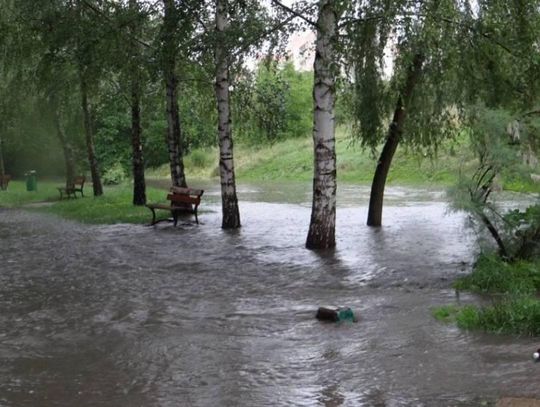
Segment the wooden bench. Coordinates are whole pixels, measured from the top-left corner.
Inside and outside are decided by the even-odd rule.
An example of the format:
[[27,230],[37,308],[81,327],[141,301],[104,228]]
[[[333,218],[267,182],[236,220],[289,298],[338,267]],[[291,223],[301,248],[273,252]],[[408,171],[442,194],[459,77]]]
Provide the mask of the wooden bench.
[[7,190],[8,185],[11,179],[11,176],[6,174],[7,175],[1,176],[0,177],[0,189],[3,190]]
[[63,199],[64,194],[68,198],[72,197],[77,198],[76,194],[78,191],[81,195],[81,197],[84,197],[83,189],[84,185],[86,179],[84,175],[82,176],[78,176],[74,178],[72,183],[63,187],[59,187],[57,188],[60,194],[60,199]]
[[169,221],[170,218],[156,220],[156,209],[170,211],[173,218],[174,226],[176,226],[178,222],[178,215],[184,213],[190,213],[195,215],[196,224],[199,224],[198,219],[198,214],[197,212],[204,190],[178,187],[171,187],[170,192],[167,196],[167,200],[171,201],[170,205],[162,204],[147,204],[146,207],[150,209],[152,213],[152,221],[150,225],[151,226],[163,221]]

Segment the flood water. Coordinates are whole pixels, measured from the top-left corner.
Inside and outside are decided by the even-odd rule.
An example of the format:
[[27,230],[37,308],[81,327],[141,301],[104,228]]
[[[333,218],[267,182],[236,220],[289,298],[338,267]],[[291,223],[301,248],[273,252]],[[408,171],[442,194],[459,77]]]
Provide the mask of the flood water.
[[[447,303],[479,301],[470,295],[457,298],[450,287],[453,279],[469,271],[477,248],[461,214],[448,212],[442,193],[401,188],[388,189],[381,230],[364,227],[367,209],[367,188],[344,186],[338,193],[337,250],[321,254],[303,249],[310,216],[310,185],[267,183],[240,187],[242,230],[236,233],[220,230],[219,192],[215,186],[205,185],[200,226],[187,221],[175,228],[170,223],[151,227],[135,225],[88,226],[31,212],[0,209],[0,407],[39,406],[445,406],[478,406],[502,396],[540,397],[540,364],[532,363],[531,354],[540,345],[537,340],[464,332],[433,319],[430,308]],[[323,324],[313,318],[319,305],[348,305],[359,315],[359,323]]]

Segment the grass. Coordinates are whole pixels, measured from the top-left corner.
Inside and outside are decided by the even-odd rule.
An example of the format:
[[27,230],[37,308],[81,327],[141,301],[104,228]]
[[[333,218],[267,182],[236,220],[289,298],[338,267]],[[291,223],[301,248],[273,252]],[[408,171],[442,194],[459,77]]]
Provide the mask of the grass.
[[[27,209],[44,213],[48,213],[68,219],[90,224],[105,224],[128,223],[142,224],[148,223],[151,218],[150,212],[147,208],[132,206],[132,188],[130,183],[112,187],[105,187],[103,197],[91,197],[91,188],[85,190],[89,196],[83,198],[59,200],[59,194],[57,188],[62,182],[39,182],[37,192],[27,192],[23,181],[11,181],[8,190],[0,192],[0,207],[20,207],[39,202],[48,202],[50,205],[36,206],[31,206]],[[146,192],[148,201],[155,202],[163,202],[165,198],[164,191],[153,188],[147,188]]]
[[454,288],[459,291],[468,291],[480,293],[492,294],[531,295],[540,290],[540,264],[533,262],[520,261],[513,263],[508,263],[503,261],[495,255],[481,255],[475,265],[473,272],[469,275],[457,280],[454,284]]
[[438,320],[444,322],[455,322],[459,328],[470,330],[482,330],[487,332],[536,336],[540,334],[540,300],[537,295],[540,289],[540,264],[536,262],[524,262],[506,263],[493,255],[481,255],[470,275],[456,281],[454,285],[457,290],[465,290],[485,294],[500,295],[494,298],[491,305],[482,307],[473,305],[460,306],[454,305],[446,305],[432,309],[432,315]]
[[526,297],[509,298],[490,306],[480,308],[473,306],[467,306],[460,310],[456,317],[457,323],[460,328],[472,330],[479,329],[489,332],[507,334],[515,334],[532,336],[536,336],[540,335],[540,301],[536,298],[525,296]]
[[[142,224],[147,223],[151,220],[151,215],[149,210],[143,206],[136,206],[132,205],[132,187],[128,183],[113,187],[106,187],[104,191],[104,195],[100,197],[91,197],[73,200],[56,201],[53,205],[36,208],[39,212],[50,213],[68,219],[76,220],[82,223],[95,224],[112,224],[123,223]],[[146,188],[147,200],[153,202],[164,202],[165,195],[162,190],[151,188]]]
[[[238,181],[278,180],[289,181],[310,181],[313,176],[313,146],[311,136],[301,138],[283,140],[270,145],[254,146],[239,144],[235,145],[235,165]],[[458,175],[458,168],[465,162],[474,160],[464,140],[442,147],[438,159],[409,154],[402,148],[398,149],[387,182],[405,185],[433,185],[448,186],[456,182]],[[339,128],[336,135],[337,172],[338,180],[342,182],[371,183],[377,159],[368,151],[353,143],[344,128]],[[219,176],[217,163],[218,152],[216,148],[194,150],[185,157],[186,173],[195,178],[213,178]],[[168,177],[169,171],[168,164],[148,172],[149,176],[160,177]]]
[[[300,138],[283,140],[270,145],[251,146],[239,143],[235,145],[235,165],[237,180],[250,182],[262,180],[297,181],[310,181],[313,176],[313,144],[310,136]],[[446,142],[439,150],[437,157],[433,158],[407,152],[401,145],[396,152],[388,178],[388,184],[447,187],[457,182],[460,170],[470,168],[474,162],[473,153],[469,146],[465,135],[456,140]],[[342,182],[366,184],[371,183],[377,159],[371,153],[352,142],[345,128],[338,128],[336,136],[337,173],[338,181]],[[185,158],[186,173],[192,178],[205,179],[219,177],[217,161],[219,155],[216,148],[192,150]],[[514,178],[503,182],[503,187],[508,190],[523,192],[540,192],[540,185],[530,180]],[[169,176],[169,166],[165,165],[146,173],[151,177],[165,178]]]
[[446,323],[449,323],[455,320],[456,315],[460,310],[459,306],[451,305],[446,305],[438,307],[432,309],[432,313],[433,317],[439,321]]
[[22,181],[14,181],[16,180],[10,182],[7,191],[0,191],[0,207],[8,208],[19,207],[33,203],[59,200],[59,193],[57,187],[62,185],[62,181],[56,182],[49,181],[45,182],[38,181],[38,191],[26,191],[26,184]]

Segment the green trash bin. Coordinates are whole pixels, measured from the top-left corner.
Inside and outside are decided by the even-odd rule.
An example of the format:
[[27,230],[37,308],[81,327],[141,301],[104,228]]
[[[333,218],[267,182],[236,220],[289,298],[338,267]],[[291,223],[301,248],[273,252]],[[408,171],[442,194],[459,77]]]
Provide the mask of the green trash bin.
[[37,171],[34,170],[30,171],[25,174],[26,178],[26,187],[27,191],[37,191],[37,177],[36,172]]

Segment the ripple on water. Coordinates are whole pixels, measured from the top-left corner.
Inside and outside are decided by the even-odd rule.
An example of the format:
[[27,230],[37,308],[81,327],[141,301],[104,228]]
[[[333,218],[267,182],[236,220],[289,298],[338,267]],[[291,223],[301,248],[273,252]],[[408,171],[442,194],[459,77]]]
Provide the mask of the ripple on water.
[[[242,202],[243,230],[235,233],[220,231],[219,207],[210,203],[199,227],[184,224],[175,229],[168,224],[152,228],[135,225],[87,226],[20,211],[0,211],[1,260],[0,285],[0,406],[179,406],[340,406],[478,405],[484,398],[494,399],[500,394],[540,395],[534,380],[538,368],[528,358],[535,340],[471,334],[433,320],[429,307],[456,301],[449,282],[469,267],[476,249],[460,214],[449,214],[438,194],[404,190],[393,191],[384,213],[386,226],[376,230],[364,227],[366,208],[353,206],[356,197],[348,197],[337,212],[338,249],[322,254],[303,249],[310,215],[306,195],[296,204]],[[361,320],[356,324],[321,324],[313,318],[319,305],[351,305]],[[392,204],[392,200],[415,200],[418,204]],[[354,195],[366,192],[353,188],[347,193]],[[257,195],[257,187],[242,193]]]

